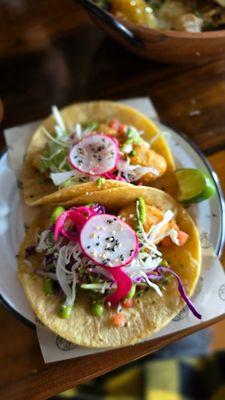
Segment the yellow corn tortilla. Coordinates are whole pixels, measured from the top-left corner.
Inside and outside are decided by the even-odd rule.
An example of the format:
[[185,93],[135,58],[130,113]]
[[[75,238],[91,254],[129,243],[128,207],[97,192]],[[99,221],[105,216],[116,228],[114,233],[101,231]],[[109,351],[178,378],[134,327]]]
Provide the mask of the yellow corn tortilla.
[[[112,325],[112,317],[116,310],[108,309],[102,317],[92,317],[90,310],[91,299],[86,292],[78,292],[72,314],[69,320],[60,319],[57,315],[60,299],[55,296],[45,296],[43,289],[43,279],[32,272],[31,267],[25,258],[25,249],[35,243],[36,231],[45,229],[50,224],[49,220],[50,210],[44,209],[28,231],[20,250],[18,259],[19,277],[31,306],[40,321],[51,330],[62,337],[74,343],[82,346],[99,348],[120,347],[135,344],[151,336],[162,328],[183,308],[184,304],[178,292],[176,280],[172,279],[165,287],[162,298],[152,290],[145,292],[141,298],[134,298],[133,307],[125,310],[127,325],[119,328]],[[187,294],[191,296],[195,288],[200,273],[201,257],[199,234],[193,221],[185,209],[180,206],[171,196],[157,189],[130,186],[129,191],[124,187],[120,189],[114,188],[109,191],[93,192],[92,202],[102,204],[110,211],[116,211],[136,200],[137,197],[142,196],[147,204],[152,205],[164,211],[171,209],[175,214],[176,221],[180,228],[190,236],[183,247],[174,246],[162,249],[164,257],[170,264],[173,270],[178,273],[184,284]],[[42,253],[29,258],[35,268],[41,268]],[[85,197],[79,199],[79,205],[84,205],[86,202]]]
[[[173,172],[175,167],[172,155],[168,146],[165,140],[159,133],[157,128],[154,123],[142,114],[134,109],[119,103],[107,101],[98,101],[88,103],[74,104],[61,110],[62,117],[67,127],[72,128],[77,123],[83,123],[93,121],[101,123],[107,122],[112,119],[117,118],[123,123],[134,126],[139,130],[144,132],[143,138],[149,142],[153,138],[157,139],[152,142],[151,148],[164,157],[167,163],[167,169],[163,177],[159,181],[155,183],[159,188],[168,189],[172,195],[176,188],[176,180]],[[54,131],[55,122],[54,117],[50,116],[43,121],[34,134],[28,147],[23,170],[23,177],[22,177],[25,202],[29,205],[43,205],[65,201],[76,196],[80,196],[84,193],[103,189],[98,187],[96,183],[83,183],[69,187],[59,189],[54,185],[50,179],[46,180],[44,174],[40,173],[38,169],[33,166],[33,159],[39,159],[47,147],[48,139],[43,130],[44,126],[50,133]],[[105,189],[115,187],[121,187],[125,183],[112,180],[108,180]]]

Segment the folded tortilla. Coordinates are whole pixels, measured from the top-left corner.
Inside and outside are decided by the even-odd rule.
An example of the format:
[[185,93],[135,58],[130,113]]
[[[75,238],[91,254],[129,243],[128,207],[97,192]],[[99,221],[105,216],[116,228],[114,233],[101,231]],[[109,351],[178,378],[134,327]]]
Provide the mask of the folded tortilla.
[[[62,337],[76,344],[87,347],[100,348],[120,347],[134,344],[150,337],[169,323],[184,306],[184,302],[181,298],[177,289],[177,283],[174,278],[164,287],[162,298],[153,290],[146,291],[140,298],[134,297],[132,308],[125,310],[127,325],[118,328],[112,325],[111,321],[115,310],[109,308],[100,318],[90,314],[90,305],[91,299],[85,291],[78,291],[74,307],[70,319],[66,320],[59,318],[57,314],[60,298],[55,295],[46,296],[43,290],[43,278],[33,273],[33,268],[41,268],[44,254],[35,254],[31,260],[33,267],[26,261],[25,252],[27,248],[34,245],[37,231],[41,231],[51,224],[49,218],[51,214],[50,210],[44,209],[27,232],[19,253],[18,259],[19,277],[31,306],[39,320],[48,328]],[[108,211],[117,213],[123,207],[135,201],[138,197],[142,196],[147,204],[157,207],[164,212],[169,209],[173,211],[179,228],[189,235],[188,241],[182,246],[160,247],[164,259],[168,261],[171,267],[181,278],[188,296],[192,295],[196,286],[200,272],[201,260],[201,253],[199,236],[196,226],[186,210],[173,199],[170,195],[155,188],[138,187],[130,186],[128,191],[126,187],[94,192],[91,199],[93,203],[99,203],[105,206]],[[83,205],[87,203],[87,197],[81,196],[75,200],[76,205]],[[72,205],[72,199],[69,204]]]
[[[175,167],[171,152],[164,138],[158,131],[158,129],[152,121],[139,112],[132,108],[119,103],[107,101],[98,101],[88,103],[74,104],[61,110],[61,114],[67,128],[72,129],[76,123],[84,123],[94,121],[100,123],[104,123],[116,118],[125,124],[133,126],[140,131],[144,132],[142,138],[149,142],[154,138],[150,148],[154,150],[166,159],[167,167],[165,174],[150,186],[155,186],[168,192],[173,195],[175,195],[177,188],[176,180],[173,172]],[[88,193],[103,189],[97,186],[96,182],[90,182],[78,184],[60,189],[54,185],[51,179],[47,179],[35,166],[34,160],[40,159],[47,147],[48,143],[48,139],[43,130],[44,126],[50,133],[54,131],[55,121],[52,115],[46,118],[33,135],[26,154],[22,177],[25,202],[29,205],[44,205],[54,203],[54,204],[61,203],[82,195]],[[107,180],[104,189],[108,189],[116,187],[122,187],[130,184],[114,180]]]

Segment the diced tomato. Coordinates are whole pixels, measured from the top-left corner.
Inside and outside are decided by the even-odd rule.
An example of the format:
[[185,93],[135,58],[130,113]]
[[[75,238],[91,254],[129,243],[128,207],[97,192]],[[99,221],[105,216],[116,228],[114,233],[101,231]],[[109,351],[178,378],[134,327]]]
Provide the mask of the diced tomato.
[[120,125],[120,123],[118,119],[114,119],[110,121],[109,126],[110,128],[116,131],[119,129]]
[[183,246],[187,241],[189,237],[189,235],[183,231],[179,230],[178,233],[178,238],[180,246]]
[[120,124],[118,129],[118,133],[122,135],[126,132],[127,126],[124,124]]
[[131,308],[133,305],[132,298],[127,298],[123,300],[123,304],[122,302],[124,308]]
[[114,314],[112,322],[114,323],[112,324],[118,327],[123,327],[125,325],[126,321],[125,315],[121,312],[118,312]]

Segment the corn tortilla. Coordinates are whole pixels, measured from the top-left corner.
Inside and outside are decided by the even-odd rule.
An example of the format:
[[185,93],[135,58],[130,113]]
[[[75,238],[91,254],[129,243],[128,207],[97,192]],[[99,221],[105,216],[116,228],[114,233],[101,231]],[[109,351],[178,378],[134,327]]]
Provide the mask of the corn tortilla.
[[[163,136],[159,134],[158,129],[152,121],[139,112],[132,108],[115,102],[105,101],[96,101],[96,102],[73,104],[61,110],[62,117],[67,127],[71,130],[76,123],[83,123],[93,121],[103,123],[112,119],[117,118],[123,123],[134,126],[139,130],[144,132],[143,138],[150,142],[152,138],[156,139],[151,143],[151,148],[164,157],[167,163],[167,168],[165,174],[153,184],[160,188],[164,189],[173,195],[176,190],[176,180],[173,172],[175,167],[172,155],[168,146]],[[39,205],[45,205],[53,203],[62,202],[78,196],[82,196],[83,193],[102,189],[94,182],[83,183],[61,189],[58,189],[49,178],[45,179],[45,177],[33,164],[34,159],[39,159],[47,147],[48,139],[43,130],[44,126],[49,132],[53,132],[55,124],[53,116],[49,116],[41,124],[33,135],[26,154],[22,178],[25,203],[32,206]],[[122,186],[127,183],[120,182],[113,180],[108,180],[105,189]]]
[[[178,292],[176,280],[172,279],[165,287],[162,298],[152,290],[145,292],[141,298],[134,298],[134,307],[125,310],[127,325],[119,328],[112,325],[111,321],[115,310],[108,309],[102,317],[93,317],[90,312],[90,298],[87,293],[79,292],[76,299],[72,315],[68,320],[60,319],[57,315],[60,299],[55,296],[45,296],[43,289],[43,281],[41,277],[34,274],[25,259],[25,248],[34,245],[37,230],[41,230],[50,225],[49,219],[50,211],[45,208],[34,222],[28,231],[20,250],[18,259],[19,277],[32,308],[41,322],[52,331],[64,338],[74,343],[82,346],[99,348],[120,347],[135,344],[151,336],[162,328],[183,308],[184,304]],[[191,296],[194,290],[200,273],[201,257],[199,234],[193,221],[185,209],[180,206],[171,196],[157,189],[131,186],[129,191],[125,188],[115,188],[110,191],[93,192],[92,202],[103,204],[110,211],[118,210],[134,201],[137,197],[142,196],[147,204],[152,205],[163,211],[170,209],[174,212],[176,221],[180,228],[190,236],[183,247],[174,246],[160,249],[173,270],[178,273],[184,284],[187,294]],[[43,256],[42,254],[37,254],[32,257],[33,266],[40,268]],[[76,204],[82,205],[87,203],[85,197],[80,197]]]

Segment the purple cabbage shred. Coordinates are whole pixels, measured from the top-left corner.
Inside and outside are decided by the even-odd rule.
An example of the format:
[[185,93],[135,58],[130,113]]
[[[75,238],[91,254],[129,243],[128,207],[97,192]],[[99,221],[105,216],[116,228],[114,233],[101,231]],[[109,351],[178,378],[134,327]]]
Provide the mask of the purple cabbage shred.
[[26,248],[25,251],[25,258],[31,257],[30,256],[35,254],[36,252],[35,246],[30,246]]
[[159,266],[156,270],[159,274],[159,276],[163,277],[162,273],[168,273],[172,275],[177,279],[178,289],[181,296],[187,305],[188,307],[196,318],[200,319],[202,318],[201,314],[199,314],[194,305],[190,299],[187,295],[183,284],[181,278],[173,271],[169,268],[163,266]]

